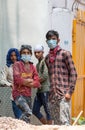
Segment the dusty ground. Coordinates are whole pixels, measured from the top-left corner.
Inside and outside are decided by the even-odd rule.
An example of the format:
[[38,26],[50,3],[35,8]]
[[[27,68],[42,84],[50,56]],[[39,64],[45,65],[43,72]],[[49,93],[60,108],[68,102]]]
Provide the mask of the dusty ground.
[[85,126],[64,126],[50,125],[34,125],[28,124],[23,121],[11,118],[12,117],[0,117],[0,130],[85,130]]

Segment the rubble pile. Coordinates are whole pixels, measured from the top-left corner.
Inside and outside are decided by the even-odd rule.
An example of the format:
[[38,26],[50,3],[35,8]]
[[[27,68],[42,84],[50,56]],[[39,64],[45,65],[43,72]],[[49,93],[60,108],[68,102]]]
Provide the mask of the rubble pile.
[[34,125],[28,124],[23,121],[16,119],[14,119],[10,117],[0,117],[0,130],[85,130],[85,125],[81,126],[65,126],[51,125]]

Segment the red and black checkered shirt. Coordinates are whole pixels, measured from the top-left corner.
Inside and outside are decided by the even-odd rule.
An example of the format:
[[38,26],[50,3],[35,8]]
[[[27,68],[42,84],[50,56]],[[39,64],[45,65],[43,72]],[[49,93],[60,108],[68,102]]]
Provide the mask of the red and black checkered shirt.
[[62,99],[64,97],[66,93],[72,94],[75,88],[75,86],[77,78],[77,73],[73,62],[71,53],[68,51],[66,51],[62,49],[59,47],[57,52],[56,55],[55,61],[52,64],[49,60],[49,54],[47,55],[45,60],[47,65],[49,74],[51,89],[50,91],[52,95],[56,94],[58,98],[58,99]]

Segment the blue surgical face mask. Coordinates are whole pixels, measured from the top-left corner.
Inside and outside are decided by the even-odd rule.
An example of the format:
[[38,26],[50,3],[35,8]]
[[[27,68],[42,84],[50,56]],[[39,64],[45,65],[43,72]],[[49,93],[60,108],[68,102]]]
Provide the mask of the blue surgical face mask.
[[52,40],[47,40],[48,47],[51,49],[54,49],[58,44],[57,40],[56,40],[50,39]]
[[21,56],[21,60],[25,61],[23,62],[27,62],[31,61],[31,55],[27,55],[23,54]]

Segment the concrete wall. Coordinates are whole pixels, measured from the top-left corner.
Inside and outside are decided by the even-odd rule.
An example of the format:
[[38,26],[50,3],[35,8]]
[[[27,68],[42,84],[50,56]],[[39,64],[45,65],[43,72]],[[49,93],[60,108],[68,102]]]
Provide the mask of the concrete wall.
[[45,39],[45,35],[49,27],[48,18],[49,20],[48,9],[48,0],[30,0],[32,1],[26,0],[0,0],[0,68],[5,62],[5,57],[7,52],[10,47],[17,47],[19,48],[22,43],[31,44],[33,46],[38,43],[41,43],[45,45],[46,47]]
[[[63,15],[61,11],[60,15],[59,13],[59,11],[55,9],[60,8],[62,8],[67,9],[69,17],[68,15],[67,18],[71,26],[72,24],[72,20],[71,22],[72,13],[74,16],[74,12],[72,12],[72,7],[74,0],[68,1],[70,0],[30,0],[32,1],[26,0],[0,0],[0,69],[5,63],[5,59],[7,52],[10,47],[16,47],[20,48],[20,46],[22,43],[26,43],[30,44],[34,47],[35,44],[40,43],[44,45],[45,47],[45,54],[48,52],[48,48],[45,42],[45,35],[48,30],[54,28],[52,29],[57,29],[58,26],[60,29],[59,31],[61,40],[62,42],[62,38],[65,39],[66,42],[64,43],[68,43],[68,39],[65,38],[61,36],[61,31],[61,26],[63,26],[62,21],[62,15],[66,20],[66,13],[64,12],[65,15]],[[70,33],[68,37],[70,37],[70,45],[71,43],[71,31],[72,27],[68,28],[68,33],[63,27],[63,36],[65,33],[65,36],[68,35],[69,30],[70,32]],[[82,7],[79,3],[78,7],[85,8],[83,5]],[[59,14],[56,18],[54,14]],[[33,55],[33,59],[35,63],[36,61]],[[71,45],[70,47],[69,45],[69,51],[70,49]],[[54,23],[57,22],[56,24]],[[65,20],[64,21],[65,23]],[[67,48],[68,50],[68,47]]]

